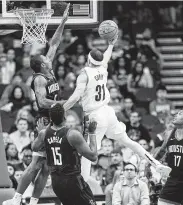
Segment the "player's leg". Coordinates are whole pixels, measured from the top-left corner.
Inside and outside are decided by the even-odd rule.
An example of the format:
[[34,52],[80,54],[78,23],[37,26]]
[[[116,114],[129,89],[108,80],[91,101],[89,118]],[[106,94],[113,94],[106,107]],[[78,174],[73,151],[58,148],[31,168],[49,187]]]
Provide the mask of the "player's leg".
[[55,173],[51,175],[52,181],[52,187],[54,192],[59,199],[63,205],[75,205],[75,199],[73,197],[74,194],[75,180],[72,181],[73,176],[72,175],[71,180],[69,176],[64,176],[59,174],[59,173]]
[[39,156],[35,156],[33,155],[32,161],[30,165],[27,167],[22,176],[18,185],[17,190],[14,196],[12,201],[13,205],[19,205],[21,202],[22,196],[25,191],[29,185],[36,177],[38,172],[41,168],[42,166],[43,158]]
[[180,205],[183,200],[182,192],[183,186],[183,182],[176,177],[176,178],[172,177],[168,177],[168,178],[159,196],[158,205]]
[[47,181],[49,173],[49,169],[47,165],[46,159],[45,157],[43,165],[39,173],[38,174],[34,183],[34,187],[31,199],[30,200],[30,205],[35,205],[37,204],[40,197],[43,191]]
[[89,186],[84,180],[82,176],[77,176],[75,184],[76,184],[75,193],[75,201],[76,201],[75,205],[96,205],[96,202],[93,194]]
[[158,205],[181,205],[181,203],[179,203],[168,201],[164,201],[163,199],[163,202],[160,198],[158,201]]
[[116,117],[114,109],[108,106],[107,111],[109,121],[108,128],[106,133],[107,137],[118,141],[125,146],[128,147],[136,153],[141,157],[145,159],[151,164],[155,167],[158,172],[163,172],[163,173],[168,175],[170,173],[171,169],[170,167],[163,165],[155,159],[153,158],[151,154],[144,149],[140,144],[134,141],[129,138],[126,132],[126,127],[124,124],[124,123],[118,121],[117,117]]
[[[94,119],[97,123],[96,135],[97,147],[98,151],[101,147],[101,142],[103,138],[103,136],[104,136],[107,129],[107,126],[100,126],[100,122],[96,114],[94,115],[90,114],[92,115],[90,116],[85,117],[84,122],[84,128],[83,135],[86,140],[90,140],[88,138],[88,131],[89,119]],[[91,161],[87,159],[84,157],[82,157],[81,160],[81,174],[86,182],[87,182],[90,175],[91,167]]]

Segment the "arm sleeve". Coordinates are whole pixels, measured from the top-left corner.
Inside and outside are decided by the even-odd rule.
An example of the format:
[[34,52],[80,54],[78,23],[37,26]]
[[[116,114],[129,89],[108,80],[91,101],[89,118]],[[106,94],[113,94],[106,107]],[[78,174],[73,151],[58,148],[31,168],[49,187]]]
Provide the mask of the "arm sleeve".
[[82,71],[82,73],[78,76],[77,80],[77,84],[76,88],[74,92],[71,96],[63,106],[65,110],[66,111],[70,109],[72,107],[73,107],[76,102],[79,101],[79,100],[83,95],[86,88],[87,81],[87,77],[86,73]]
[[109,45],[107,50],[106,50],[104,54],[103,64],[107,69],[107,65],[112,55],[113,47],[113,45]]

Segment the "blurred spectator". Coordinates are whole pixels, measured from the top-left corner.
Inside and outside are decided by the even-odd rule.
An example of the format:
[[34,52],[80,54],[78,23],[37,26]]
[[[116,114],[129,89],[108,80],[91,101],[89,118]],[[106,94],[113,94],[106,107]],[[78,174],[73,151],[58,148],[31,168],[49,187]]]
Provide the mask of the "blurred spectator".
[[0,84],[5,84],[5,85],[9,83],[10,83],[10,79],[9,72],[7,72],[7,63],[6,65],[7,59],[7,55],[5,54],[1,54],[0,57]]
[[1,97],[0,104],[0,108],[7,104],[10,100],[9,99],[11,96],[13,91],[16,86],[20,86],[22,88],[23,92],[24,93],[26,98],[30,98],[30,89],[26,84],[22,82],[22,78],[20,74],[15,74],[15,75],[12,80],[12,83],[10,84],[5,88]]
[[78,44],[76,48],[76,56],[85,55],[86,55],[86,52],[84,47],[83,44]]
[[177,16],[179,9],[179,5],[181,8],[181,3],[174,1],[170,2],[162,3],[164,2],[158,2],[159,8],[159,21],[161,21],[163,27],[166,28],[171,28],[171,29],[175,28],[180,25],[176,23],[179,23],[178,18],[177,20],[178,14]]
[[38,108],[36,100],[33,100],[31,103],[31,105],[30,114],[35,118],[37,116]]
[[128,97],[127,97],[124,99],[123,108],[119,116],[118,117],[119,120],[125,123],[129,122],[130,121],[130,117],[131,113],[135,110],[135,106],[133,101],[132,98]]
[[98,184],[102,185],[106,185],[104,183],[106,182],[103,180],[106,172],[106,170],[104,170],[99,164],[93,165],[92,163],[91,170],[91,174],[90,174],[92,178],[96,180],[98,183]]
[[156,92],[157,99],[151,102],[149,106],[149,108],[151,115],[157,116],[160,121],[160,122],[164,123],[165,122],[167,117],[170,115],[172,110],[174,110],[174,107],[171,101],[167,100],[167,91],[165,86],[161,84],[157,87]]
[[77,57],[74,63],[70,62],[69,65],[75,75],[78,76],[80,74],[81,70],[81,69],[85,67],[86,61],[87,60],[85,55],[82,54],[82,55],[77,56]]
[[33,73],[32,69],[30,67],[30,57],[23,57],[22,60],[22,69],[17,73],[19,74],[20,73],[21,77],[22,75],[23,82],[26,82],[28,79]]
[[73,92],[75,87],[76,77],[73,72],[69,72],[66,76],[64,82],[65,84],[64,89],[62,93],[62,96],[64,100],[66,100],[70,97]]
[[107,49],[108,45],[107,47],[107,40],[100,38],[94,38],[92,42],[92,48],[94,48],[98,49],[103,52]]
[[129,74],[127,81],[127,84],[128,92],[133,93],[135,95],[139,89],[140,88],[153,88],[154,84],[153,83],[153,78],[150,72],[149,73],[149,69],[144,69],[144,67],[142,63],[140,62],[136,62],[135,66],[132,71],[132,74]]
[[101,142],[101,148],[98,152],[98,165],[100,165],[105,171],[111,164],[111,154],[113,150],[113,142],[112,140],[105,137],[104,137]]
[[60,64],[59,63],[55,69],[55,76],[58,83],[61,89],[62,90],[63,90],[65,85],[64,80],[66,76],[66,71],[64,65]]
[[119,170],[115,171],[115,172],[112,183],[108,184],[105,189],[105,205],[112,205],[112,199],[113,189],[115,184],[120,181],[123,176],[123,171]]
[[1,40],[0,43],[0,57],[3,53],[4,55],[4,49],[5,51],[4,44]]
[[136,2],[136,6],[133,11],[132,9],[131,12],[132,23],[151,23],[153,22],[153,18],[152,11],[148,8],[146,6],[144,2],[142,1],[138,1]]
[[109,105],[114,109],[116,113],[121,111],[122,107],[121,102],[122,97],[123,97],[120,93],[117,87],[111,87],[109,90],[110,96],[110,100]]
[[143,139],[141,139],[137,142],[147,151],[149,151],[149,147],[150,148],[148,143],[147,140]]
[[74,128],[81,132],[82,132],[80,119],[79,118],[75,111],[71,110],[69,110],[68,112],[67,110],[66,116],[66,120],[65,125],[70,128]]
[[6,147],[8,143],[12,142],[11,141],[8,133],[4,132],[2,134],[3,137],[4,147]]
[[65,53],[70,53],[69,50],[69,49],[71,46],[78,38],[77,36],[75,37],[73,37],[72,32],[70,29],[65,29],[63,33],[63,39],[61,43],[60,44],[59,49],[58,47],[58,52]]
[[14,176],[17,182],[18,184],[22,176],[23,172],[22,170],[18,169],[16,171],[15,169],[15,173]]
[[9,49],[7,52],[7,60],[6,64],[7,72],[9,76],[9,80],[8,84],[12,82],[11,81],[16,71],[15,55],[15,50],[13,49]]
[[109,91],[110,89],[111,88],[115,87],[115,82],[111,79],[109,78],[107,81],[107,87]]
[[146,183],[138,179],[137,178],[137,168],[133,164],[129,163],[124,166],[124,177],[121,181],[116,183],[113,190],[112,203],[113,205],[117,205],[126,204],[126,205],[131,204],[139,204],[150,205],[149,192],[148,187]]
[[18,150],[19,154],[21,152],[23,148],[29,144],[30,142],[28,127],[28,121],[26,119],[20,118],[17,122],[17,131],[14,132],[9,135],[10,137],[10,138],[16,146]]
[[148,59],[153,59],[151,58],[156,57],[157,61],[159,59],[161,62],[162,58],[161,54],[156,47],[155,41],[152,36],[152,30],[151,32],[150,28],[146,28],[143,32],[142,34],[143,36],[143,40],[141,48],[142,50],[142,54],[145,54],[146,55]]
[[127,72],[125,66],[125,62],[124,58],[120,57],[122,58],[119,58],[117,62],[118,64],[118,66],[114,75],[113,74],[113,79],[115,83],[119,88],[120,89],[120,93],[124,96],[127,96]]
[[23,148],[21,153],[22,157],[22,162],[16,165],[15,168],[17,170],[21,170],[23,171],[28,167],[32,160],[32,150],[28,148]]
[[7,161],[11,163],[12,164],[16,164],[20,162],[19,160],[17,147],[16,146],[14,143],[8,143],[6,147],[5,148],[6,157]]
[[9,163],[7,163],[7,166],[10,179],[12,183],[12,189],[13,187],[16,191],[18,184],[14,176],[15,172],[15,168],[13,164]]
[[123,158],[122,154],[121,149],[114,149],[111,154],[111,164],[108,168],[106,172],[106,183],[109,184],[112,182],[114,175],[115,171],[118,170],[123,170],[124,165],[123,162]]
[[9,104],[10,102],[12,106],[11,109],[12,112],[17,111],[21,108],[30,104],[30,99],[26,97],[26,93],[25,95],[24,91],[21,86],[17,85],[17,87],[16,85],[12,91],[11,95],[9,99]]
[[15,122],[13,126],[11,127],[10,132],[11,133],[17,130],[17,126],[16,128],[17,123],[20,118],[26,119],[28,122],[28,128],[29,130],[34,129],[35,123],[35,118],[34,120],[33,116],[31,116],[30,112],[26,109],[20,109],[17,114]]
[[141,123],[141,117],[139,113],[135,111],[131,113],[130,118],[130,122],[126,123],[126,130],[128,134],[128,135],[132,140],[137,141],[141,139],[144,139],[148,141],[146,142],[150,142],[151,140],[151,139],[150,135],[148,131]]

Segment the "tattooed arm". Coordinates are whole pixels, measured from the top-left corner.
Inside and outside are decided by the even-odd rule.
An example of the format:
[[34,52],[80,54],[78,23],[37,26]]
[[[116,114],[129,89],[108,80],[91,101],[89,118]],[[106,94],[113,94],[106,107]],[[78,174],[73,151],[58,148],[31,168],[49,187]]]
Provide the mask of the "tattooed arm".
[[154,158],[158,160],[161,160],[165,154],[167,150],[167,143],[169,140],[171,136],[172,130],[165,130],[164,134],[163,132],[164,136],[164,141],[162,145],[158,151],[154,154]]
[[70,4],[68,4],[65,10],[63,15],[62,20],[59,26],[55,32],[52,38],[50,43],[50,47],[46,56],[48,58],[52,61],[53,61],[56,51],[61,41],[61,39],[65,23],[67,20],[69,14],[69,10]]
[[40,149],[44,147],[44,143],[45,133],[45,129],[44,129],[40,131],[38,136],[34,141],[31,147],[34,152],[36,152],[40,151]]
[[42,76],[37,76],[34,81],[35,93],[36,97],[40,107],[42,108],[49,109],[52,104],[56,103],[56,101],[55,100],[51,100],[46,98],[46,86],[47,82],[45,78]]

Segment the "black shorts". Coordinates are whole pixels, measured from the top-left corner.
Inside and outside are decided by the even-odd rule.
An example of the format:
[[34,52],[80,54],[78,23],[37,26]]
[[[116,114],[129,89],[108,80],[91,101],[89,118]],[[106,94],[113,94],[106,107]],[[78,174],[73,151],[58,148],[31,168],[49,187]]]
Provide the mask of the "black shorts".
[[55,193],[58,198],[59,198],[63,205],[96,205],[96,203],[92,192],[88,184],[86,183],[81,175],[69,176],[61,175],[56,173],[52,173],[51,175],[52,179],[52,186]]
[[169,177],[166,182],[165,185],[162,190],[159,197],[161,201],[162,198],[162,202],[164,200],[168,202],[168,201],[173,202],[177,202],[175,203],[181,204],[181,203],[183,200],[183,180],[179,180],[173,177]]

